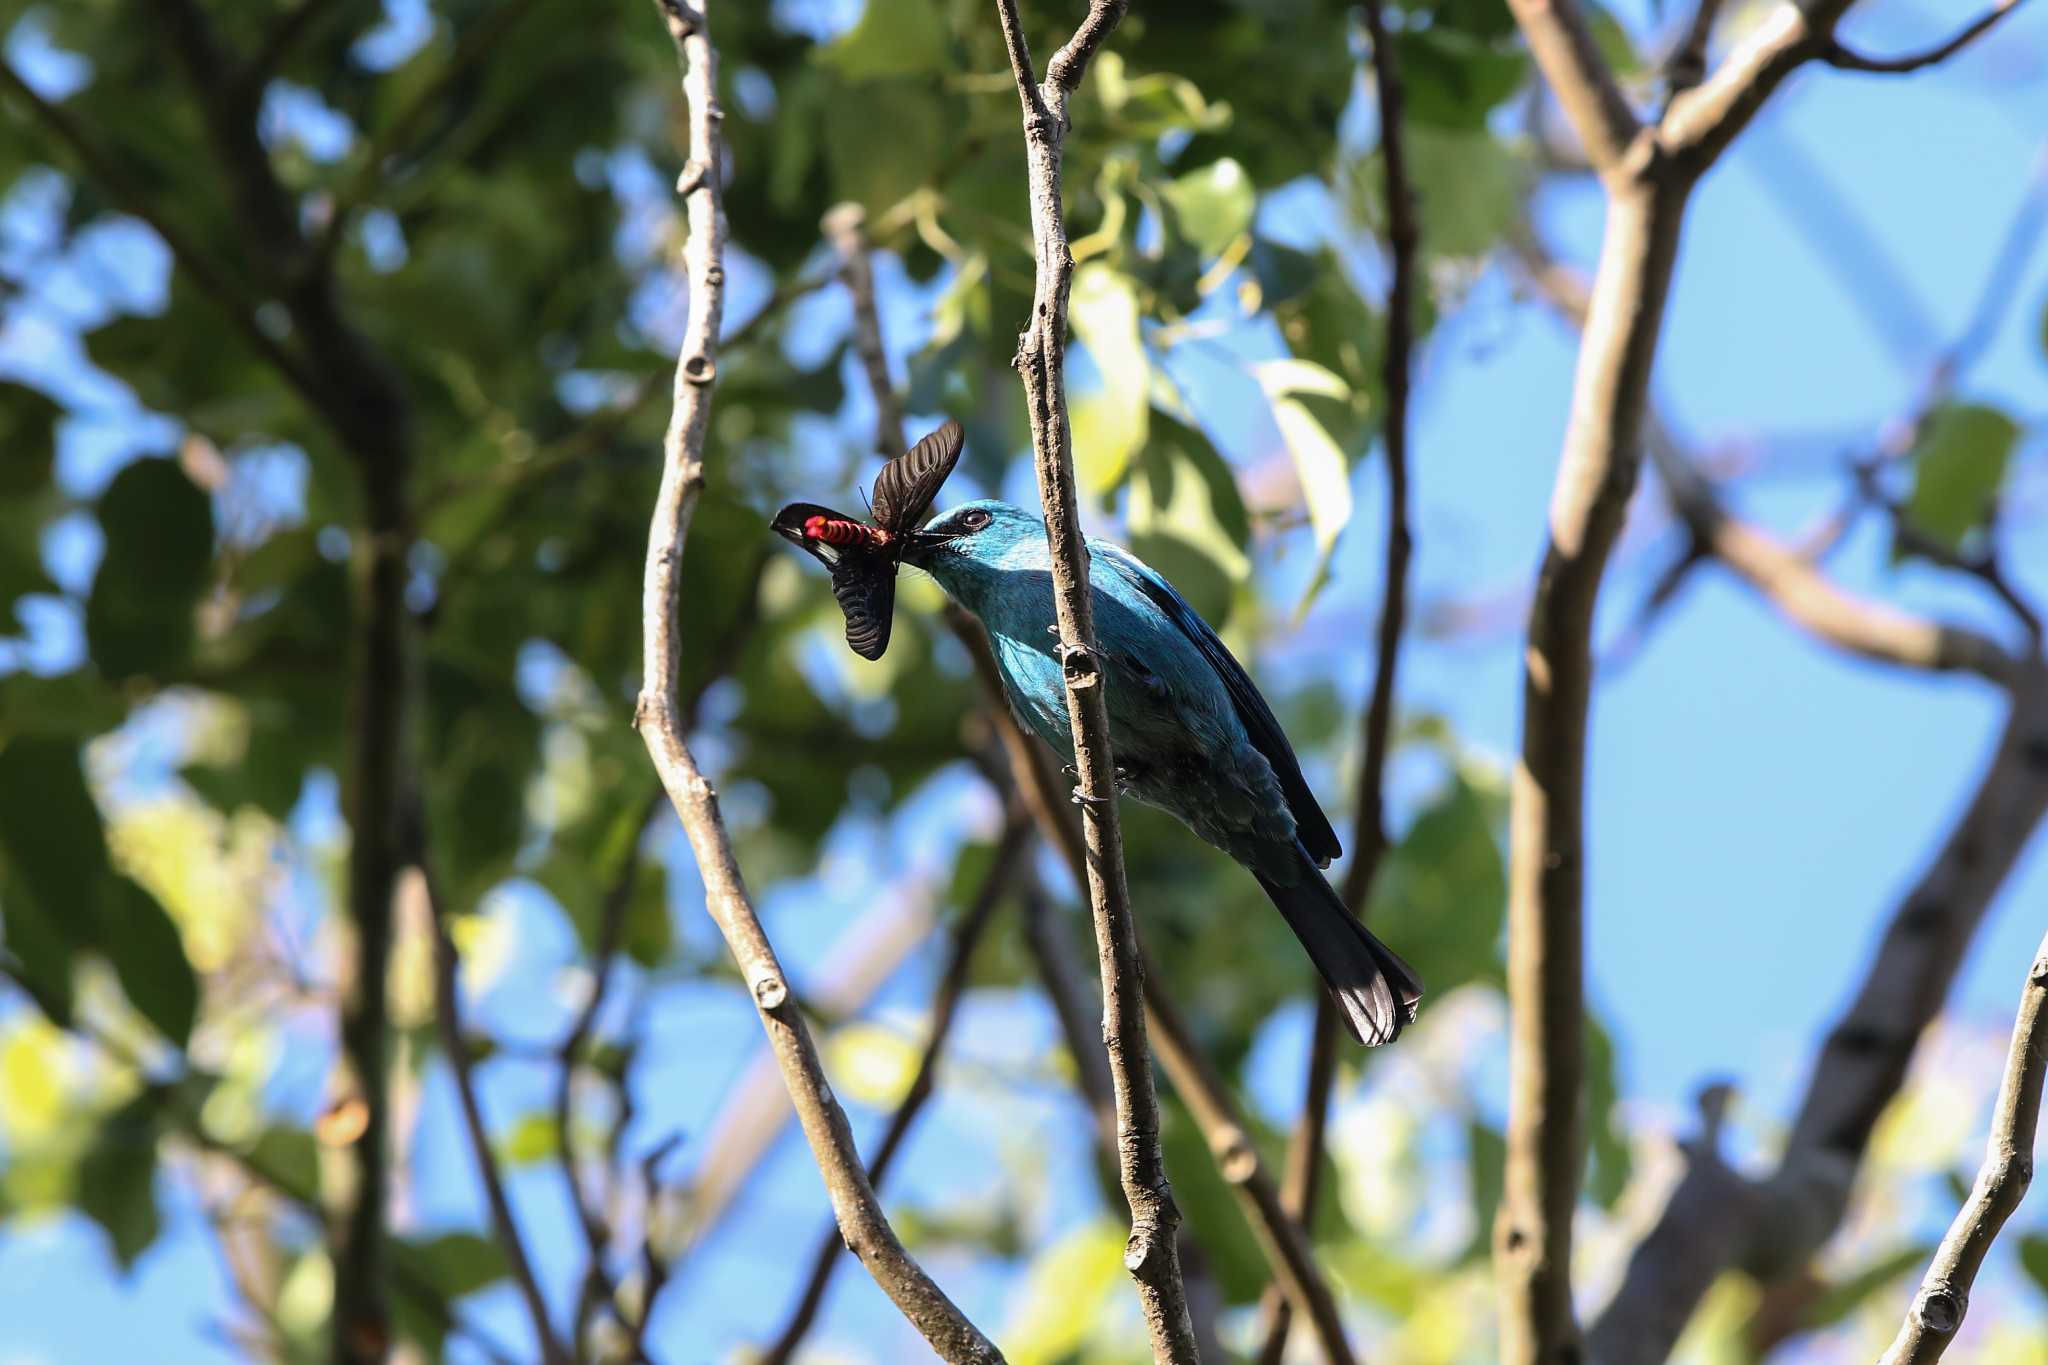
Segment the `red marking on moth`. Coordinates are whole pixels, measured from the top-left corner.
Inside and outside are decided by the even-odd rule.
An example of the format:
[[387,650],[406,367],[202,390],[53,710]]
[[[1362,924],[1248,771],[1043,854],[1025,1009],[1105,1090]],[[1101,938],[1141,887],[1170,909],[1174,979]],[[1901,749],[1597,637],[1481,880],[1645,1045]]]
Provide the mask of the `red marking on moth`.
[[850,520],[828,517],[815,513],[804,522],[803,531],[806,538],[842,546],[864,541],[877,548],[887,546],[892,538],[889,531]]

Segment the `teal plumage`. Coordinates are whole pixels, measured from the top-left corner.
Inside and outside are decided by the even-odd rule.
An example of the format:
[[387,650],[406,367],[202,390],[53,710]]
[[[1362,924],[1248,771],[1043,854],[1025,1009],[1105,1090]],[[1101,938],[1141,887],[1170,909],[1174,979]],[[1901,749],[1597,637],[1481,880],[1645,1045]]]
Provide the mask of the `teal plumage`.
[[[1127,794],[1167,811],[1250,870],[1299,938],[1334,995],[1351,1032],[1369,1046],[1391,1041],[1413,1016],[1422,990],[1411,969],[1353,919],[1319,870],[1342,852],[1337,837],[1317,803],[1277,720],[1230,651],[1164,578],[1121,547],[1090,539],[1090,589],[1120,784]],[[1012,707],[1023,722],[1062,754],[1072,754],[1072,739],[1054,623],[1049,551],[1042,518],[1007,503],[980,500],[953,509],[929,525],[904,560],[929,574],[988,631]]]

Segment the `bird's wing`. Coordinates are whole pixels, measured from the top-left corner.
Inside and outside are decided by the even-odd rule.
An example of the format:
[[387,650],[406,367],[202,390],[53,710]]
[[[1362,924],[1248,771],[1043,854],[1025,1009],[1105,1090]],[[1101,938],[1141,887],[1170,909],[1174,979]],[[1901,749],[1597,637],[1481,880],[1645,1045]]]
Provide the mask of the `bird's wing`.
[[1318,865],[1325,866],[1342,852],[1340,842],[1302,774],[1297,759],[1276,718],[1253,682],[1214,631],[1162,576],[1119,546],[1090,540],[1090,553],[1140,590],[1182,631],[1214,669],[1254,747],[1267,759],[1279,781],[1297,827],[1297,838]]

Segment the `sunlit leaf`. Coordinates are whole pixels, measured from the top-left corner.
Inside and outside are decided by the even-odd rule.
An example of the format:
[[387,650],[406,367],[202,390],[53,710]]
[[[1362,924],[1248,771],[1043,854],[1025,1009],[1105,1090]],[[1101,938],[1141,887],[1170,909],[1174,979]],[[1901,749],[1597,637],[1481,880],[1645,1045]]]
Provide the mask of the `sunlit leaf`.
[[1845,1278],[1834,1280],[1806,1309],[1801,1318],[1801,1326],[1807,1330],[1817,1330],[1840,1322],[1875,1295],[1887,1291],[1903,1277],[1925,1265],[1935,1250],[1932,1245],[1909,1245],[1895,1251]]
[[1226,157],[1168,182],[1162,189],[1162,198],[1172,208],[1177,228],[1206,259],[1215,257],[1251,225],[1256,202],[1255,190],[1239,163]]
[[1442,24],[1403,30],[1392,37],[1406,98],[1405,109],[1412,126],[1425,124],[1464,129],[1483,128],[1489,112],[1520,88],[1527,71],[1528,58],[1520,48],[1508,42],[1483,40]]
[[1147,437],[1150,366],[1139,331],[1139,305],[1131,278],[1100,262],[1089,262],[1076,270],[1069,309],[1073,328],[1099,373],[1100,382],[1093,390],[1070,399],[1073,452],[1078,477],[1086,490],[1101,496],[1119,485]]
[[1971,403],[1943,406],[1930,417],[1914,454],[1915,480],[1906,511],[1917,530],[1945,547],[1955,549],[1969,532],[1982,524],[1993,508],[2019,434],[2017,425],[2001,411]]
[[1015,1301],[1011,1330],[1002,1335],[1007,1357],[1018,1365],[1052,1365],[1070,1358],[1090,1338],[1094,1320],[1112,1291],[1121,1288],[1127,1278],[1122,1265],[1125,1231],[1108,1221],[1094,1221],[1074,1229],[1034,1258],[1027,1278]]
[[1319,555],[1326,560],[1353,512],[1349,461],[1324,424],[1302,399],[1313,396],[1335,399],[1348,398],[1349,390],[1342,380],[1325,368],[1302,360],[1277,360],[1257,364],[1253,370],[1265,392],[1300,483]]
[[853,1022],[835,1031],[826,1042],[827,1063],[837,1089],[857,1101],[875,1108],[890,1108],[900,1102],[909,1087],[919,1059],[920,1046],[901,1032],[874,1023]]
[[559,1150],[559,1136],[551,1115],[537,1111],[520,1116],[496,1143],[501,1159],[515,1166],[531,1165],[552,1159]]

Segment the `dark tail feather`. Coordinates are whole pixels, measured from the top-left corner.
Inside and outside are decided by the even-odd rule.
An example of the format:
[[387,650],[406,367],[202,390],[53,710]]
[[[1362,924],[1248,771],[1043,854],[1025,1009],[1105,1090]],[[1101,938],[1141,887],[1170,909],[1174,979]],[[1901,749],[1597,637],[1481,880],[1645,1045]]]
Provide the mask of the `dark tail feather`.
[[1301,876],[1294,886],[1281,886],[1260,875],[1257,880],[1286,920],[1324,980],[1352,1037],[1368,1047],[1393,1042],[1405,1025],[1413,1021],[1423,988],[1412,969],[1350,914],[1329,884],[1304,855]]

